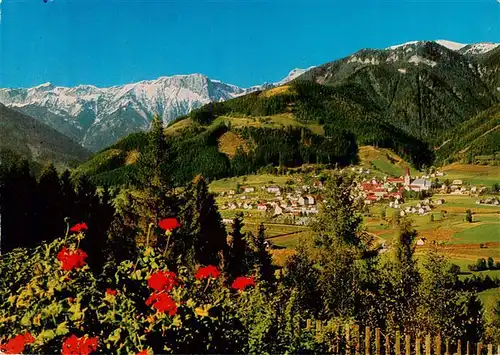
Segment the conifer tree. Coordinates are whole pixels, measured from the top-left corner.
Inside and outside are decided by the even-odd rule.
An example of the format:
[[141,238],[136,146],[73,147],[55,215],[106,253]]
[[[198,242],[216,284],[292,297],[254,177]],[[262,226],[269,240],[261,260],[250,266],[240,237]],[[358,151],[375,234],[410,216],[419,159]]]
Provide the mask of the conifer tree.
[[249,249],[245,233],[242,232],[243,224],[243,213],[238,213],[233,221],[231,236],[231,243],[228,257],[227,270],[230,279],[234,279],[239,276],[245,275],[249,272],[248,261]]
[[312,224],[312,228],[316,235],[317,245],[327,249],[332,248],[337,248],[342,245],[362,248],[364,243],[361,234],[362,217],[357,211],[354,205],[352,197],[352,193],[354,185],[354,177],[343,174],[334,174],[326,181],[325,190],[326,192],[324,198],[326,202],[322,203],[320,211],[314,224]]
[[[256,237],[251,236],[253,241],[249,243],[254,255],[254,266],[259,273],[261,279],[271,284],[274,282],[274,269],[272,265],[272,257],[268,250],[266,246],[265,227],[262,222],[259,226],[258,232]],[[249,235],[250,238],[250,232]]]
[[[222,262],[223,256],[227,249],[227,234],[217,207],[214,196],[209,192],[207,183],[201,176],[197,176],[190,184],[187,188],[184,197],[184,203],[180,205],[180,216],[183,222],[180,232],[177,234],[182,240],[184,251],[180,251],[188,259],[194,258],[194,263],[205,265],[218,265]],[[177,244],[182,241],[176,241]]]
[[65,225],[61,207],[62,195],[60,180],[56,170],[53,164],[49,164],[42,173],[37,186],[36,206],[37,212],[37,224],[39,227],[37,235],[40,241],[45,240],[49,241],[64,235]]
[[69,171],[65,170],[60,177],[60,194],[61,196],[60,207],[62,214],[63,219],[68,218],[70,221],[74,219],[74,215],[76,200],[76,194],[73,183],[71,179],[71,175]]
[[139,188],[144,189],[147,197],[143,202],[148,206],[148,211],[149,217],[155,225],[160,219],[174,214],[176,201],[172,193],[172,183],[171,172],[169,163],[173,159],[171,150],[165,136],[163,122],[159,116],[155,115],[153,118],[151,129],[148,134],[148,143],[147,148],[140,156],[137,163],[138,171],[138,179],[137,183]]
[[414,333],[418,330],[417,317],[417,310],[419,303],[419,286],[421,278],[418,269],[415,254],[415,240],[418,234],[412,227],[408,220],[404,219],[400,222],[398,236],[396,241],[393,258],[385,264],[382,270],[381,296],[382,306],[386,315],[387,328],[393,331],[406,329],[409,333]]

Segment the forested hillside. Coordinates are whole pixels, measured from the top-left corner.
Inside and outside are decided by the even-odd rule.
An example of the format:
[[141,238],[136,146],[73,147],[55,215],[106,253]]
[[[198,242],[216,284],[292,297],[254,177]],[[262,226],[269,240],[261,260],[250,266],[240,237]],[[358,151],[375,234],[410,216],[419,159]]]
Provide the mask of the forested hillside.
[[484,111],[462,124],[445,136],[443,144],[437,149],[436,154],[440,161],[461,161],[467,163],[473,163],[477,156],[491,155],[491,160],[497,160],[496,155],[500,153],[500,106],[498,105]]
[[91,153],[69,138],[51,128],[37,120],[0,104],[0,156],[6,161],[15,161],[21,158],[25,158],[31,161],[35,164],[41,165],[52,162],[58,166],[74,166],[88,158]]
[[498,48],[485,56],[480,65],[476,58],[462,55],[435,42],[411,43],[384,50],[362,50],[346,58],[317,67],[302,75],[297,80],[311,81],[338,88],[355,85],[361,95],[371,102],[370,107],[379,113],[379,118],[403,130],[407,133],[431,143],[436,143],[440,136],[461,123],[498,102],[495,82],[498,78],[493,65]]
[[[306,163],[317,163],[344,166],[358,162],[357,151],[359,145],[371,145],[393,149],[402,157],[418,167],[432,163],[433,155],[427,144],[389,123],[382,121],[376,108],[356,86],[330,87],[318,84],[298,81],[291,85],[254,93],[222,103],[213,103],[192,111],[190,115],[179,119],[166,129],[167,140],[172,147],[172,175],[177,184],[181,185],[200,173],[209,179],[252,173],[268,166],[294,167]],[[78,169],[91,175],[97,183],[118,184],[130,181],[136,173],[135,157],[144,152],[145,140],[143,132],[130,136],[98,154]]]

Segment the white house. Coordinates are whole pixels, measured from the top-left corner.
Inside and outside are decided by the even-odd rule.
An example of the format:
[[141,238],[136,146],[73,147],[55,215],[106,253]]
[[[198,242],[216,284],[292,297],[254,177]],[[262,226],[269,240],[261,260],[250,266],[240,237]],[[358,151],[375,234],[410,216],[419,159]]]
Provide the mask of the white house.
[[281,215],[283,213],[283,209],[278,205],[276,205],[275,208],[274,215]]
[[255,188],[253,187],[245,187],[244,190],[245,193],[251,193],[255,192]]
[[267,211],[267,205],[263,204],[259,204],[257,207],[257,210],[263,211]]
[[428,180],[421,178],[414,180],[409,187],[410,187],[411,190],[419,192],[420,191],[425,191],[430,189],[431,187],[431,182]]
[[315,200],[313,196],[309,195],[307,196],[306,196],[308,204],[310,205],[314,205],[315,204]]
[[224,218],[222,221],[223,224],[232,224],[234,223],[233,219]]
[[418,247],[419,246],[423,246],[425,244],[426,240],[426,239],[422,237],[423,238],[419,238],[416,243]]
[[275,185],[272,185],[267,187],[267,192],[272,193],[276,193],[280,192],[280,187]]

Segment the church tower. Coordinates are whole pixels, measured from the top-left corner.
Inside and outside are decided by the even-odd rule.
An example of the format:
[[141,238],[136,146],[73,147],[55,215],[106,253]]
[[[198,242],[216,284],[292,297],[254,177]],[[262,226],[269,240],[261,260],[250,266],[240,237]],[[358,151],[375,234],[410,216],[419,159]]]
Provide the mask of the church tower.
[[406,173],[404,177],[404,184],[405,186],[409,186],[411,182],[411,180],[410,171],[408,167],[406,169]]

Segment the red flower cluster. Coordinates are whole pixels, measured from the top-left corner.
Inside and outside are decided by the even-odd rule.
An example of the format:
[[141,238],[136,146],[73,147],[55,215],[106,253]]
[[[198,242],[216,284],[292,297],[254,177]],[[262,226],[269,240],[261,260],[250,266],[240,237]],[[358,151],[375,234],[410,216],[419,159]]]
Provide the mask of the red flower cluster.
[[197,279],[205,279],[210,277],[215,278],[216,278],[222,273],[215,266],[211,265],[204,267],[200,267],[195,275],[196,280]]
[[88,228],[87,224],[83,222],[84,223],[78,223],[76,224],[72,227],[70,229],[71,232],[75,232],[77,233],[83,231],[88,230]]
[[87,258],[87,254],[83,250],[79,249],[73,251],[69,249],[64,246],[61,250],[57,255],[57,259],[62,262],[61,268],[66,271],[71,270],[74,268],[79,268],[85,265],[85,259]]
[[71,355],[75,354],[80,355],[87,355],[97,350],[98,341],[97,337],[90,338],[84,337],[79,338],[74,335],[70,336],[72,337],[66,338],[62,346],[62,355]]
[[255,282],[253,277],[239,277],[233,282],[232,287],[233,289],[240,290],[240,291],[245,289],[246,287],[251,286],[255,286]]
[[141,351],[136,354],[137,355],[149,355],[149,351],[146,349],[145,349]]
[[35,338],[29,333],[26,333],[21,335],[17,335],[13,338],[9,340],[6,344],[0,346],[0,352],[4,354],[20,354],[24,351],[25,345],[35,342]]
[[113,295],[111,296],[116,296],[117,292],[118,291],[108,288],[106,290],[106,294]]
[[157,309],[157,311],[161,312],[165,312],[172,316],[176,314],[177,310],[177,306],[174,300],[170,296],[165,293],[158,293],[154,292],[146,301],[146,306],[152,306]]
[[157,271],[156,273],[152,274],[148,280],[148,286],[158,292],[164,291],[169,292],[173,287],[178,285],[176,274],[174,272],[166,271]]
[[165,218],[159,222],[159,227],[164,230],[167,231],[171,231],[181,226],[177,218]]

